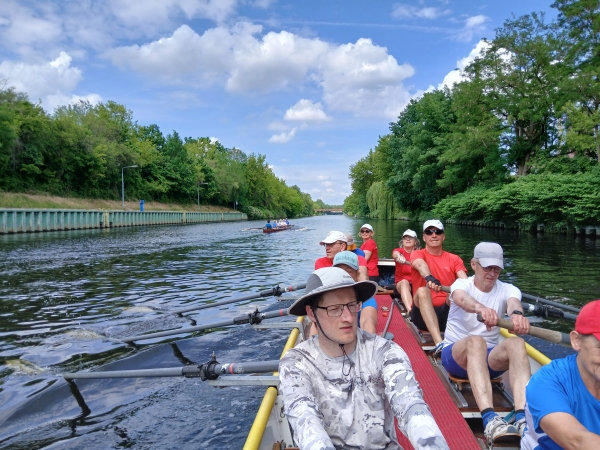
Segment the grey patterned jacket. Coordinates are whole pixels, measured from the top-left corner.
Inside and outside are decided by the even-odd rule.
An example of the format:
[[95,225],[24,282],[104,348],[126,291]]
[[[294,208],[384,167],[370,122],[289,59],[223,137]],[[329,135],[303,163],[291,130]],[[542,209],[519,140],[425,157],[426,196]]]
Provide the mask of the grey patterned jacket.
[[[294,438],[302,450],[364,449],[383,449],[392,450],[403,449],[397,441],[394,426],[394,414],[398,420],[399,428],[409,439],[415,449],[449,449],[426,403],[407,356],[397,344],[358,329],[356,350],[348,356],[353,363],[349,376],[342,375],[343,357],[333,358],[326,355],[318,345],[318,336],[314,336],[288,352],[280,362],[280,389],[283,395],[284,409],[294,432]],[[346,360],[344,372],[348,373],[350,361]]]

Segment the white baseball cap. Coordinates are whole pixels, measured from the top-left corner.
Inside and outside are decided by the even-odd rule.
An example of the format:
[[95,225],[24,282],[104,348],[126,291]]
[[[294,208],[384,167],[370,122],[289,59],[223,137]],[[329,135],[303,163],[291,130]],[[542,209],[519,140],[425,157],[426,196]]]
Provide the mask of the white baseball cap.
[[319,244],[321,245],[334,243],[338,241],[346,242],[347,244],[348,240],[345,234],[339,231],[330,231],[326,238],[322,240]]
[[474,258],[477,259],[482,267],[497,266],[503,269],[504,268],[503,261],[503,250],[501,246],[497,243],[485,242],[481,242],[474,248]]
[[364,228],[371,230],[369,231],[374,231],[373,227],[369,224],[364,224],[360,229],[362,230]]
[[305,306],[315,297],[323,293],[352,286],[355,292],[357,301],[363,302],[369,299],[375,295],[377,291],[377,283],[370,281],[365,281],[355,282],[346,271],[337,267],[329,267],[316,270],[309,277],[306,284],[306,294],[301,297],[289,308],[288,313],[292,315],[303,316],[307,313]]
[[423,226],[423,231],[430,227],[434,227],[440,230],[444,230],[444,226],[443,226],[442,222],[436,219],[432,219],[432,220],[426,220]]
[[416,232],[410,229],[407,229],[402,235],[402,237],[407,236],[417,239],[417,235]]

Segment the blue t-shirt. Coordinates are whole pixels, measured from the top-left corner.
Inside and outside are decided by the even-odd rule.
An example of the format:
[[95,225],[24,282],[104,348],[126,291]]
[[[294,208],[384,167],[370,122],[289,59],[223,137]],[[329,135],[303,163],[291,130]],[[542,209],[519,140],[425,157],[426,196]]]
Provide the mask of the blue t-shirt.
[[590,432],[600,434],[600,401],[591,394],[585,385],[578,370],[575,354],[553,361],[533,375],[526,388],[526,405],[525,409],[527,423],[521,443],[521,450],[531,450],[544,449],[553,450],[562,448],[551,439],[540,427],[540,422],[542,418],[551,413],[560,412],[571,414]]
[[352,250],[352,252],[359,256],[365,257],[365,255],[364,251],[359,248],[354,249],[356,250]]
[[270,229],[272,229],[272,225],[271,223],[267,223],[265,226],[265,228]]

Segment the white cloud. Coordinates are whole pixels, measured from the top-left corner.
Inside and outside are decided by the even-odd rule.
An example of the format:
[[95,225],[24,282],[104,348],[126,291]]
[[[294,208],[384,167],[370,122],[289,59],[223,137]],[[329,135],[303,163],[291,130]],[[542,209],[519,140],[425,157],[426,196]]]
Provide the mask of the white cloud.
[[320,102],[316,103],[306,99],[302,99],[285,112],[284,120],[292,121],[315,122],[322,122],[331,120],[322,109],[322,105]]
[[30,63],[10,61],[5,60],[0,63],[0,79],[7,79],[7,86],[13,86],[17,91],[27,93],[33,103],[41,99],[44,109],[51,111],[58,106],[83,100],[95,104],[102,100],[98,94],[90,94],[83,96],[71,94],[83,77],[80,68],[71,66],[72,58],[67,52],[60,52],[59,56],[52,61],[41,63]]
[[322,62],[323,69],[321,73],[319,83],[323,89],[323,98],[325,102],[331,109],[353,113],[358,116],[377,116],[389,118],[395,118],[408,102],[412,96],[402,84],[403,80],[410,77],[414,74],[414,68],[408,64],[399,65],[395,58],[388,54],[386,48],[374,45],[370,39],[360,39],[354,44],[341,45],[332,50]]
[[350,182],[348,176],[348,167],[341,164],[325,164],[317,165],[313,163],[297,163],[284,166],[278,167],[277,175],[285,179],[288,185],[297,185],[305,192],[309,192],[314,200],[321,198],[324,202],[334,204],[341,204],[344,198],[351,194]]
[[484,40],[480,40],[467,56],[457,60],[457,64],[456,68],[447,74],[442,82],[438,85],[438,89],[442,89],[447,86],[450,90],[457,83],[464,81],[465,78],[462,72],[466,67],[468,65],[481,55],[482,51],[490,46]]
[[[207,19],[220,24],[236,12],[238,0],[106,0],[101,2],[73,0],[49,0],[33,2],[23,2],[15,0],[2,0],[2,7],[0,13],[0,45],[14,52],[26,55],[55,51],[57,47],[69,47],[73,50],[82,46],[102,50],[113,44],[116,40],[124,39],[153,38],[175,28],[175,24],[194,19]],[[260,5],[265,5],[265,0],[261,0]]]
[[251,2],[252,6],[254,6],[263,9],[268,9],[272,4],[276,3],[277,0],[253,0],[255,1]]
[[240,23],[231,28],[221,26],[210,29],[199,35],[187,25],[181,26],[170,36],[146,44],[120,47],[108,51],[104,55],[114,64],[124,69],[135,71],[162,83],[200,87],[222,84],[227,91],[238,93],[255,94],[300,87],[308,83],[316,83],[323,89],[323,100],[330,109],[348,112],[361,116],[378,116],[394,119],[411,97],[401,82],[414,74],[414,69],[408,64],[399,64],[387,51],[385,47],[374,45],[370,39],[360,39],[355,43],[336,45],[324,42],[317,38],[305,38],[286,31],[268,33],[261,37],[254,36],[262,32],[262,26],[246,23]]
[[289,131],[278,134],[273,135],[269,140],[270,143],[283,144],[288,142],[293,139],[297,132],[304,129],[307,126],[302,125],[293,128]]
[[482,15],[478,15],[469,17],[465,20],[465,24],[463,29],[456,33],[453,37],[455,40],[460,41],[467,42],[472,40],[476,35],[480,35],[484,32],[485,28],[485,23],[490,20],[489,17]]
[[411,18],[434,19],[451,13],[450,9],[445,9],[434,7],[420,7],[402,4],[395,4],[393,8],[391,15],[394,18],[398,19]]

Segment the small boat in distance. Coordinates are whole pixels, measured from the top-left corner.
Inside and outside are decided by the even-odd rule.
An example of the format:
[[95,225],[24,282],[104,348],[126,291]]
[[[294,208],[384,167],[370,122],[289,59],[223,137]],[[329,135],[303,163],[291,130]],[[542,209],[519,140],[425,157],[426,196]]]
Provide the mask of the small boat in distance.
[[290,224],[291,225],[280,226],[272,228],[269,228],[263,227],[263,233],[270,233],[287,230],[292,228],[294,226]]

